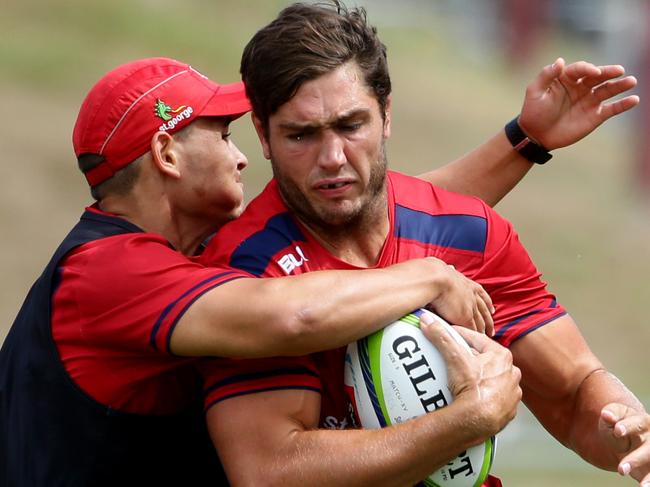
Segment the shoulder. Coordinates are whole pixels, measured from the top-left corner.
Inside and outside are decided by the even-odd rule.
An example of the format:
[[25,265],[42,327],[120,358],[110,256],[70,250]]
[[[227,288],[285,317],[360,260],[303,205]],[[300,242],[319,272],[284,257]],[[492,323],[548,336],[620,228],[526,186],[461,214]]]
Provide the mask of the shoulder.
[[225,265],[239,268],[258,276],[262,275],[273,258],[287,248],[293,248],[296,242],[302,242],[306,241],[304,234],[280,198],[274,179],[258,197],[253,200],[239,218],[223,227],[209,242],[201,258],[201,262],[206,265]]
[[409,176],[389,170],[389,184],[394,196],[395,204],[414,210],[434,215],[439,214],[462,214],[486,218],[489,209],[488,205],[478,198],[448,191],[416,177]]
[[447,191],[417,178],[391,172],[389,176],[389,189],[394,206],[395,231],[398,237],[456,250],[484,253],[488,244],[488,240],[492,233],[490,229],[495,213],[481,199]]
[[[130,293],[134,296],[144,292],[150,292],[153,288],[168,287],[172,288],[182,283],[191,286],[202,280],[215,276],[233,272],[226,268],[217,269],[213,268],[208,269],[200,263],[194,261],[176,250],[161,236],[151,233],[130,233],[103,238],[83,244],[73,250],[61,263],[62,276],[68,283],[80,286],[88,293],[105,292],[106,286],[110,286],[113,294]],[[103,283],[94,292],[92,284]]]
[[[137,233],[107,237],[81,245],[66,257],[59,269],[57,287],[54,296],[54,309],[64,314],[59,314],[58,333],[91,343],[117,343],[168,351],[169,337],[179,319],[200,296],[212,289],[235,279],[249,276],[241,272],[225,268],[208,268],[190,259],[172,248],[164,238],[155,234]],[[61,323],[75,328],[62,331]]]
[[145,265],[150,266],[161,260],[184,261],[189,260],[179,252],[172,248],[168,241],[161,236],[153,233],[128,233],[102,238],[85,243],[76,248],[70,255],[77,259],[92,261],[93,265],[98,265],[104,262],[112,268],[116,268],[115,263],[119,262],[119,268],[124,269],[128,265]]

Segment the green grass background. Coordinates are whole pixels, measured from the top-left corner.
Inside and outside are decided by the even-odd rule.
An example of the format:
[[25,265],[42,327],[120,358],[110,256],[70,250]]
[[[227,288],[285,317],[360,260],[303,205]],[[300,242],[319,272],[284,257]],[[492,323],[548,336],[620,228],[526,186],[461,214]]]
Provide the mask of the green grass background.
[[[2,291],[0,295],[0,340],[4,336],[30,285],[90,199],[83,179],[76,169],[70,139],[76,113],[86,91],[105,72],[121,62],[142,57],[163,55],[183,59],[220,82],[237,81],[239,55],[249,37],[276,14],[285,1],[119,0],[108,2],[74,0],[4,0],[0,17],[0,128],[0,210]],[[610,369],[643,399],[650,398],[647,350],[650,338],[646,309],[650,296],[650,218],[648,203],[633,189],[632,114],[619,121],[607,125],[573,148],[558,151],[551,163],[535,169],[497,209],[512,222],[553,290],[579,324],[592,347]],[[497,50],[469,56],[448,29],[448,20],[418,11],[413,18],[396,18],[370,0],[365,5],[388,47],[394,87],[394,122],[389,154],[392,167],[414,175],[462,155],[497,131],[519,110],[525,86],[539,68],[561,54],[571,61],[586,58],[601,63],[616,63],[618,59],[599,59],[592,46],[558,36],[549,38],[543,51],[524,70],[510,71]],[[523,408],[517,420],[502,433],[494,470],[509,486],[589,486],[634,485],[633,481],[594,469],[552,441]],[[247,120],[243,119],[234,126],[234,139],[251,160],[245,175],[248,199],[259,191],[271,173]]]

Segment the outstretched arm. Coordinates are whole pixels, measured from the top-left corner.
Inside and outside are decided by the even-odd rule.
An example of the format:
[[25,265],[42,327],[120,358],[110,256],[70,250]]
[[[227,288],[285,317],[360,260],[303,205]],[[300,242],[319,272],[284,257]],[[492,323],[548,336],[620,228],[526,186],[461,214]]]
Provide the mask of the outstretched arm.
[[[519,121],[520,126],[527,135],[550,151],[573,144],[589,134],[608,119],[632,108],[640,102],[636,95],[629,95],[614,101],[610,101],[615,97],[632,89],[637,84],[634,76],[625,76],[624,67],[617,65],[598,66],[582,61],[566,65],[562,58],[558,58],[554,63],[545,67],[527,87]],[[492,206],[496,204],[523,178],[533,165],[512,148],[502,129],[497,134],[480,146],[461,158],[433,171],[419,176],[441,187],[462,193],[478,196]]]
[[380,328],[417,308],[429,305],[449,322],[493,334],[492,301],[483,288],[440,260],[433,258],[422,258],[405,262],[381,269],[319,271],[295,276],[262,279],[252,278],[237,279],[210,290],[191,305],[172,332],[170,348],[174,354],[188,356],[252,357],[295,356],[343,346]]
[[320,409],[320,395],[312,391],[288,390],[257,393],[235,397],[218,403],[209,410],[207,416],[210,433],[232,485],[262,485],[287,487],[308,485],[331,486],[366,486],[370,485],[395,486],[414,485],[469,447],[479,444],[503,428],[514,416],[521,392],[518,386],[519,371],[511,365],[511,357],[508,351],[483,335],[468,332],[463,335],[477,351],[476,355],[467,354],[442,327],[435,325],[425,332],[437,348],[443,352],[452,374],[449,381],[456,399],[449,406],[394,426],[376,430],[333,430],[317,429]]
[[564,445],[574,450],[586,460],[598,467],[630,475],[640,482],[650,482],[650,417],[640,402],[618,379],[608,372],[590,350],[570,316],[564,316],[518,340],[511,347],[515,362],[522,370],[522,380],[523,400],[544,426]]

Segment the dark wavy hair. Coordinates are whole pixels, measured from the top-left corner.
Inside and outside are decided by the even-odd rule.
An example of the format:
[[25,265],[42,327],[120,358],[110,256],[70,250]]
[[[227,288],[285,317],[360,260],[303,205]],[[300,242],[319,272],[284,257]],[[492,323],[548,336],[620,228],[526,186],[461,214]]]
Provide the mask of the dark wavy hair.
[[276,19],[256,33],[245,48],[242,57],[240,71],[255,113],[267,128],[269,117],[282,105],[291,99],[304,82],[315,79],[334,70],[349,61],[354,60],[360,68],[366,83],[372,90],[384,115],[391,86],[385,45],[378,39],[376,27],[368,25],[365,8],[349,9],[338,0],[332,0],[327,3],[312,4],[296,3],[282,10]]

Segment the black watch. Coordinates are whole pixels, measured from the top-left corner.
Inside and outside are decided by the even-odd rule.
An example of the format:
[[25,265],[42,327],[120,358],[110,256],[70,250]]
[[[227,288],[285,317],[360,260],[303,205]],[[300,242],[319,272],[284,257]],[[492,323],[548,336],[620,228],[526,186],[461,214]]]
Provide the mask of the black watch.
[[531,162],[538,164],[544,164],[553,157],[546,148],[532,140],[526,135],[519,125],[517,116],[505,125],[505,132],[507,137],[514,149],[522,155],[526,159]]

